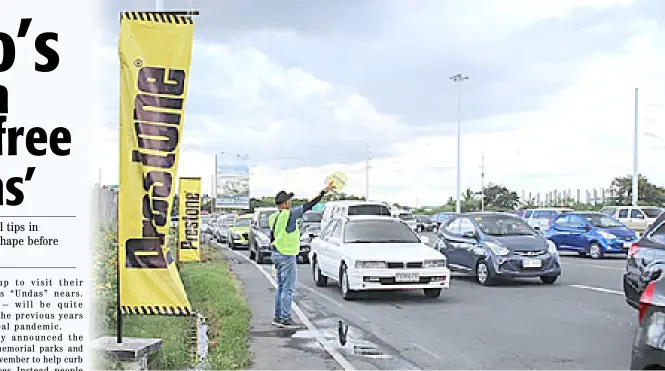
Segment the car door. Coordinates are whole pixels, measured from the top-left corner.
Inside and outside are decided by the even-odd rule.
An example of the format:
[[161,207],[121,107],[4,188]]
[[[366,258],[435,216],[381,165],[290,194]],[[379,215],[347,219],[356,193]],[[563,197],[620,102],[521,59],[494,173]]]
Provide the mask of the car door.
[[326,256],[329,265],[326,267],[328,274],[332,277],[338,277],[339,269],[342,258],[342,253],[341,248],[343,243],[342,239],[344,223],[340,220],[337,220],[335,224],[332,228],[329,236],[327,245]]
[[568,216],[568,226],[569,230],[568,239],[568,246],[575,250],[585,250],[589,244],[587,236],[588,233],[586,229],[588,223],[585,219],[577,215]]
[[471,221],[465,217],[459,217],[448,223],[444,229],[443,238],[445,245],[442,252],[447,257],[448,263],[452,268],[465,271],[469,271],[473,266],[473,260],[472,251],[478,242],[475,239],[463,236],[465,232],[470,232],[475,231],[475,227]]
[[639,231],[645,231],[647,227],[647,221],[646,216],[641,209],[635,208],[630,208],[629,220],[632,225],[634,225],[633,229]]
[[558,248],[567,249],[568,247],[568,234],[567,227],[569,216],[564,215],[560,215],[552,221],[552,226],[548,234],[549,239],[553,241]]
[[331,268],[330,245],[330,239],[332,232],[339,221],[334,219],[329,222],[325,228],[316,244],[316,248],[317,260],[319,264],[320,270],[329,276]]
[[634,225],[630,222],[629,213],[630,215],[630,209],[628,208],[620,208],[617,213],[617,220],[624,224],[628,227],[632,229],[634,229]]

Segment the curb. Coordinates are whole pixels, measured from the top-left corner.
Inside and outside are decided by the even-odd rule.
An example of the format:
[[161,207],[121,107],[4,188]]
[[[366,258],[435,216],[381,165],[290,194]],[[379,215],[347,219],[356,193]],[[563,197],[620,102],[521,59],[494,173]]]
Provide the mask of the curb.
[[[295,301],[293,301],[292,308],[300,320],[315,337],[315,338],[328,354],[346,371],[355,371],[356,369],[349,360],[344,357],[339,351],[329,345],[326,340],[317,328],[312,323]],[[253,265],[268,281],[274,288],[277,288],[277,283],[269,273],[261,266],[246,256],[223,245],[216,242],[214,242],[215,245],[235,254]]]

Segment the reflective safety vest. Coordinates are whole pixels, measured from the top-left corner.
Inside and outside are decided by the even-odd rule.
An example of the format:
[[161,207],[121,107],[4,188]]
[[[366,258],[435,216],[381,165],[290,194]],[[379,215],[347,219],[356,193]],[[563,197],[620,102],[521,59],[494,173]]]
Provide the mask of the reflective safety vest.
[[287,232],[286,228],[290,215],[290,210],[286,209],[277,212],[270,215],[269,222],[274,239],[272,243],[278,252],[284,255],[294,256],[299,254],[300,250],[300,232],[297,223],[294,232]]

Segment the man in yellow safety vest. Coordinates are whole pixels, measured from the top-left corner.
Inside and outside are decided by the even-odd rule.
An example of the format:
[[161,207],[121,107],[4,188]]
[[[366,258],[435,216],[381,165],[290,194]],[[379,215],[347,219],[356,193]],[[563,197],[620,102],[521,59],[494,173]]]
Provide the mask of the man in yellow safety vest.
[[279,211],[269,216],[269,223],[271,234],[272,262],[276,267],[278,286],[276,292],[273,325],[284,328],[297,328],[301,326],[296,324],[291,317],[292,297],[295,290],[297,279],[297,257],[300,251],[300,233],[297,221],[307,211],[320,202],[324,195],[333,189],[334,185],[330,183],[318,196],[301,206],[291,208],[291,200],[295,194],[281,191],[276,195],[275,202]]

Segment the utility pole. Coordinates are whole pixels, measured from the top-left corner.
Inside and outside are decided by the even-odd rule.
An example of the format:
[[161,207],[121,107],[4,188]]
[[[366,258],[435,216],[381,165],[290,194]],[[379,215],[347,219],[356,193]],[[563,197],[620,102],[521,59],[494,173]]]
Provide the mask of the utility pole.
[[460,93],[460,83],[470,78],[459,73],[450,77],[450,79],[455,82],[457,97],[457,168],[456,191],[456,212],[461,214],[461,116]]
[[365,175],[365,183],[366,181],[365,188],[365,199],[369,201],[369,171],[371,167],[370,160],[371,162],[371,153],[369,149],[369,145],[370,144],[366,143],[366,154]]
[[481,212],[484,212],[484,208],[485,204],[484,203],[484,199],[485,195],[484,190],[485,167],[484,162],[484,151],[482,152],[481,165]]
[[156,11],[162,11],[163,9],[163,0],[155,0],[155,5]]
[[632,206],[638,206],[639,186],[639,180],[638,157],[638,139],[639,135],[638,126],[638,103],[639,99],[638,94],[638,88],[635,88],[635,100],[634,115],[635,113],[634,122],[634,127],[633,160],[633,166],[632,189]]

